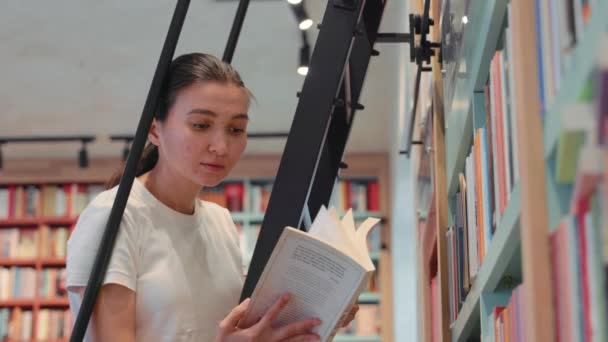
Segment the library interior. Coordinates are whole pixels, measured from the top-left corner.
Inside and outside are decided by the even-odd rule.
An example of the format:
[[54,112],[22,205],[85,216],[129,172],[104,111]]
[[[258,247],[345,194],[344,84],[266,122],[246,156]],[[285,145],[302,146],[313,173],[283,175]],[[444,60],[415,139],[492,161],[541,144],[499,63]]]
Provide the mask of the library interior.
[[161,0],[104,2],[9,0],[0,9],[0,308],[0,341],[263,341],[410,342],[521,341],[608,342],[608,185],[608,56],[608,0]]

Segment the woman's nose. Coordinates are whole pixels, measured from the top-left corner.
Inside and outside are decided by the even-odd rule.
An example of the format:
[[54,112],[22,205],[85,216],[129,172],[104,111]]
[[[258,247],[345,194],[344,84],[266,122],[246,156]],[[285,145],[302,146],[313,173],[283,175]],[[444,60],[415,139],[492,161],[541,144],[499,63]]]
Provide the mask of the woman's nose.
[[222,133],[217,133],[213,135],[211,142],[209,146],[210,151],[218,155],[224,155],[227,151],[227,137]]

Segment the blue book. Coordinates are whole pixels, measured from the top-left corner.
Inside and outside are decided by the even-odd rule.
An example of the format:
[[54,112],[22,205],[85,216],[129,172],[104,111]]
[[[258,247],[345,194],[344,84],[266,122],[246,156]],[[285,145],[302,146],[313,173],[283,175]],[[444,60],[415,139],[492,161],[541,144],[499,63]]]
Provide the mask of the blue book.
[[544,90],[545,86],[544,84],[543,63],[543,53],[541,41],[542,39],[542,29],[541,10],[541,6],[540,2],[543,0],[536,0],[536,20],[537,50],[538,70],[539,92],[541,115],[545,116],[544,115],[546,109],[545,104]]
[[15,273],[14,285],[13,290],[13,297],[15,298],[19,298],[21,294],[21,273],[22,269],[18,267],[17,266]]

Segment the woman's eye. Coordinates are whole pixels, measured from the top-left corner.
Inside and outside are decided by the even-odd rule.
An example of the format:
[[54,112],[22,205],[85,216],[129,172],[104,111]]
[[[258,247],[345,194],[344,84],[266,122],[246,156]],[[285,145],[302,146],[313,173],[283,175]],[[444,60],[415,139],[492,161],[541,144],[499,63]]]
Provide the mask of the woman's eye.
[[231,133],[236,134],[241,134],[245,133],[245,129],[237,128],[232,128],[230,129]]
[[193,128],[198,129],[206,129],[210,127],[210,125],[205,123],[196,123],[192,124]]

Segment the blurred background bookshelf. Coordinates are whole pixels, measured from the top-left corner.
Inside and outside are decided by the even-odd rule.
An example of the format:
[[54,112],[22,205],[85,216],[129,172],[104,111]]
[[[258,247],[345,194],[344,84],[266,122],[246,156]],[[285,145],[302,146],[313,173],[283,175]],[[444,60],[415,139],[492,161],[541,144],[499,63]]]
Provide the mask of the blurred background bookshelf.
[[[13,161],[6,164],[0,177],[0,336],[9,336],[14,340],[67,341],[73,318],[70,313],[65,286],[65,253],[67,240],[79,214],[89,201],[104,189],[104,183],[121,164],[119,159],[98,160],[92,159],[90,168],[81,169],[72,161],[47,161],[35,160]],[[340,341],[390,341],[391,304],[390,257],[387,247],[390,242],[390,232],[387,228],[387,160],[384,154],[363,154],[344,157],[350,168],[343,171],[336,183],[330,204],[342,213],[349,207],[353,208],[355,220],[360,221],[371,216],[381,218],[382,222],[369,240],[369,250],[377,270],[365,292],[359,297],[360,311],[356,320],[336,338]],[[246,272],[257,238],[280,159],[276,156],[258,156],[254,158],[243,158],[226,181],[214,188],[205,188],[201,194],[202,199],[215,202],[229,209],[239,232],[244,261],[243,268]]]
[[66,252],[67,240],[79,214],[90,200],[103,190],[102,183],[45,183],[41,178],[31,182],[5,183],[0,184],[0,336],[5,337],[12,341],[47,340],[68,340],[73,322],[73,318],[69,309],[65,282]]
[[606,341],[608,239],[608,224],[602,216],[606,199],[604,182],[606,153],[605,145],[608,81],[608,23],[603,17],[608,11],[608,1],[559,0],[520,0],[472,1],[444,0],[431,2],[436,24],[434,33],[443,43],[443,64],[432,65],[440,72],[425,75],[421,86],[419,132],[425,145],[418,155],[417,191],[418,207],[419,284],[423,294],[420,306],[424,341]]

